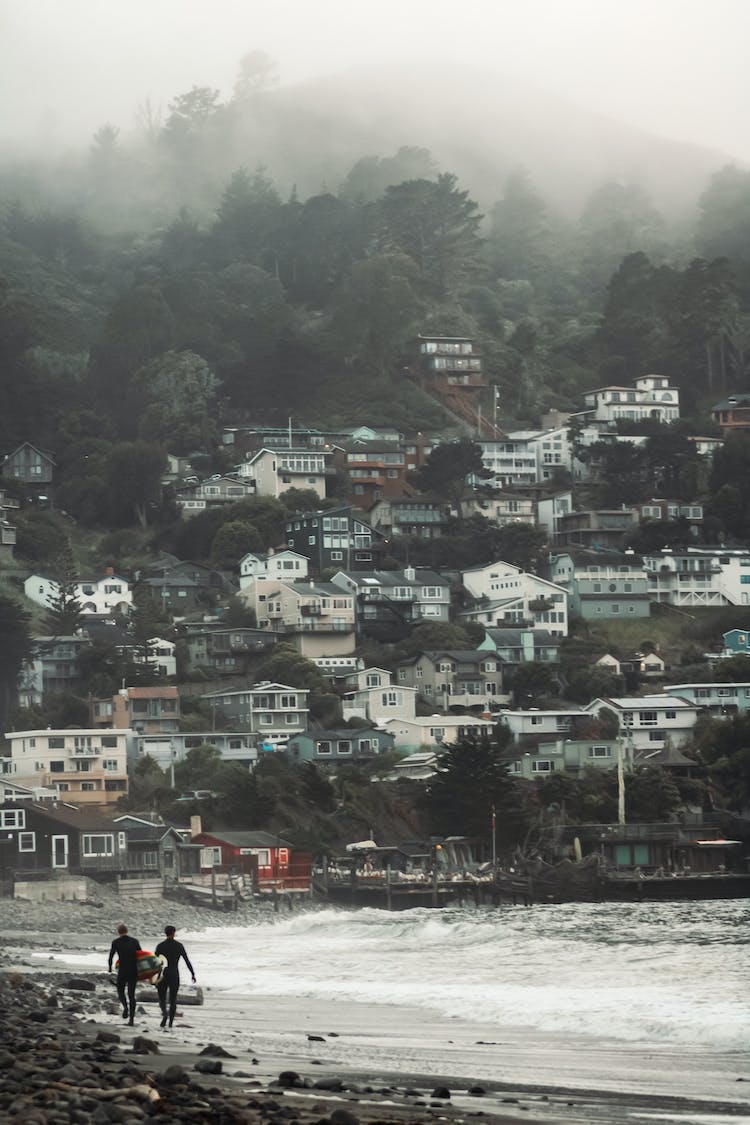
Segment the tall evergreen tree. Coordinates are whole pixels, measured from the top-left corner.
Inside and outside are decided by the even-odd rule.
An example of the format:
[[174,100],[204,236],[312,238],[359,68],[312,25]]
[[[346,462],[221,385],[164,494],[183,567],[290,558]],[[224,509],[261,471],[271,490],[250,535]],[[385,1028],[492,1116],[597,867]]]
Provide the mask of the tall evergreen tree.
[[57,587],[57,591],[50,601],[50,608],[44,619],[45,628],[54,636],[73,636],[80,627],[82,620],[82,604],[76,592],[78,576],[69,540],[64,546],[53,567],[53,574]]
[[9,711],[15,703],[17,696],[19,675],[24,661],[30,657],[32,649],[30,633],[30,619],[28,613],[11,598],[0,594],[0,730],[6,730]]

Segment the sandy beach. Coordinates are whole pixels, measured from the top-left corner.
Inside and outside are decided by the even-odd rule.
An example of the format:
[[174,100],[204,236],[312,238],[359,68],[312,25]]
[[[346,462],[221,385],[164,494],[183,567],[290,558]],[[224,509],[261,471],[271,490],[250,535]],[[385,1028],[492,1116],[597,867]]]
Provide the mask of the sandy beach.
[[[190,1068],[210,1044],[234,1057],[224,1059],[221,1082],[246,1093],[273,1090],[281,1072],[295,1071],[303,1083],[342,1086],[333,1096],[364,1120],[404,1120],[403,1113],[541,1121],[631,1122],[637,1119],[712,1122],[750,1120],[750,1076],[746,1053],[728,1051],[707,1061],[699,1050],[588,1040],[571,1036],[541,1036],[520,1024],[499,1035],[498,1027],[404,1007],[235,994],[214,988],[197,967],[202,1005],[180,1004],[174,1030],[161,1032],[153,988],[143,986],[135,1028],[123,1028],[112,979],[105,973],[107,948],[117,922],[126,917],[134,933],[157,933],[165,914],[165,904],[126,903],[116,899],[93,908],[72,904],[9,903],[0,920],[0,969],[55,985],[66,996],[65,980],[72,974],[92,982],[94,991],[76,996],[82,1007],[76,1018],[90,1030],[117,1032],[125,1049],[139,1035],[159,1043],[158,1068],[177,1060]],[[244,924],[236,914],[229,917],[167,904],[168,920],[184,929]],[[304,1114],[322,1096],[319,1088],[286,1089],[283,1099]],[[264,924],[256,909],[248,908],[247,925]],[[437,1088],[448,1089],[451,1098],[434,1099]],[[192,995],[189,986],[180,993],[186,1001]]]

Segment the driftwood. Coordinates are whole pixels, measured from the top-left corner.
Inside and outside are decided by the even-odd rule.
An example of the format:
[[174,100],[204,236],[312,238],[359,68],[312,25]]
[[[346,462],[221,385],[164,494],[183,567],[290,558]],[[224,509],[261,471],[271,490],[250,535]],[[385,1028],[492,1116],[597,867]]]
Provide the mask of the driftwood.
[[127,1097],[146,1102],[155,1103],[160,1101],[160,1094],[154,1087],[142,1084],[114,1089],[104,1089],[78,1086],[73,1084],[60,1081],[53,1081],[48,1084],[50,1088],[79,1093],[101,1100],[113,1100],[120,1097]]

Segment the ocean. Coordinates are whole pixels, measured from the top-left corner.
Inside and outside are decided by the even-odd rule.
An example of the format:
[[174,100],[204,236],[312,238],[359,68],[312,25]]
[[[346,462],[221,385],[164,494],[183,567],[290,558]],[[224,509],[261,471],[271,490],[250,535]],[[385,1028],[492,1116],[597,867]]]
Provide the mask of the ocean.
[[750,904],[745,899],[670,903],[575,903],[535,907],[386,911],[325,909],[275,915],[256,926],[180,934],[197,966],[210,965],[211,989],[252,998],[343,1001],[412,1009],[450,1019],[470,1020],[506,1031],[511,1028],[550,1035],[699,1048],[708,1051],[746,1051],[750,1042]]

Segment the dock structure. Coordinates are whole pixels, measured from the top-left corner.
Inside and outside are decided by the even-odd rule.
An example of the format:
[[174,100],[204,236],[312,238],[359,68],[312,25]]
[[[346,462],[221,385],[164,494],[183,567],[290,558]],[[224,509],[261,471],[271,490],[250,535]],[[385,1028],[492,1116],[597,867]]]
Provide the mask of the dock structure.
[[477,906],[488,904],[507,903],[530,905],[533,899],[529,880],[522,876],[506,875],[501,879],[496,872],[477,873],[465,872],[442,873],[438,869],[428,872],[404,873],[387,867],[376,871],[362,873],[354,867],[342,870],[323,861],[322,867],[315,872],[313,878],[313,891],[316,896],[327,901],[341,904],[398,910],[422,907],[433,908],[470,903]]

